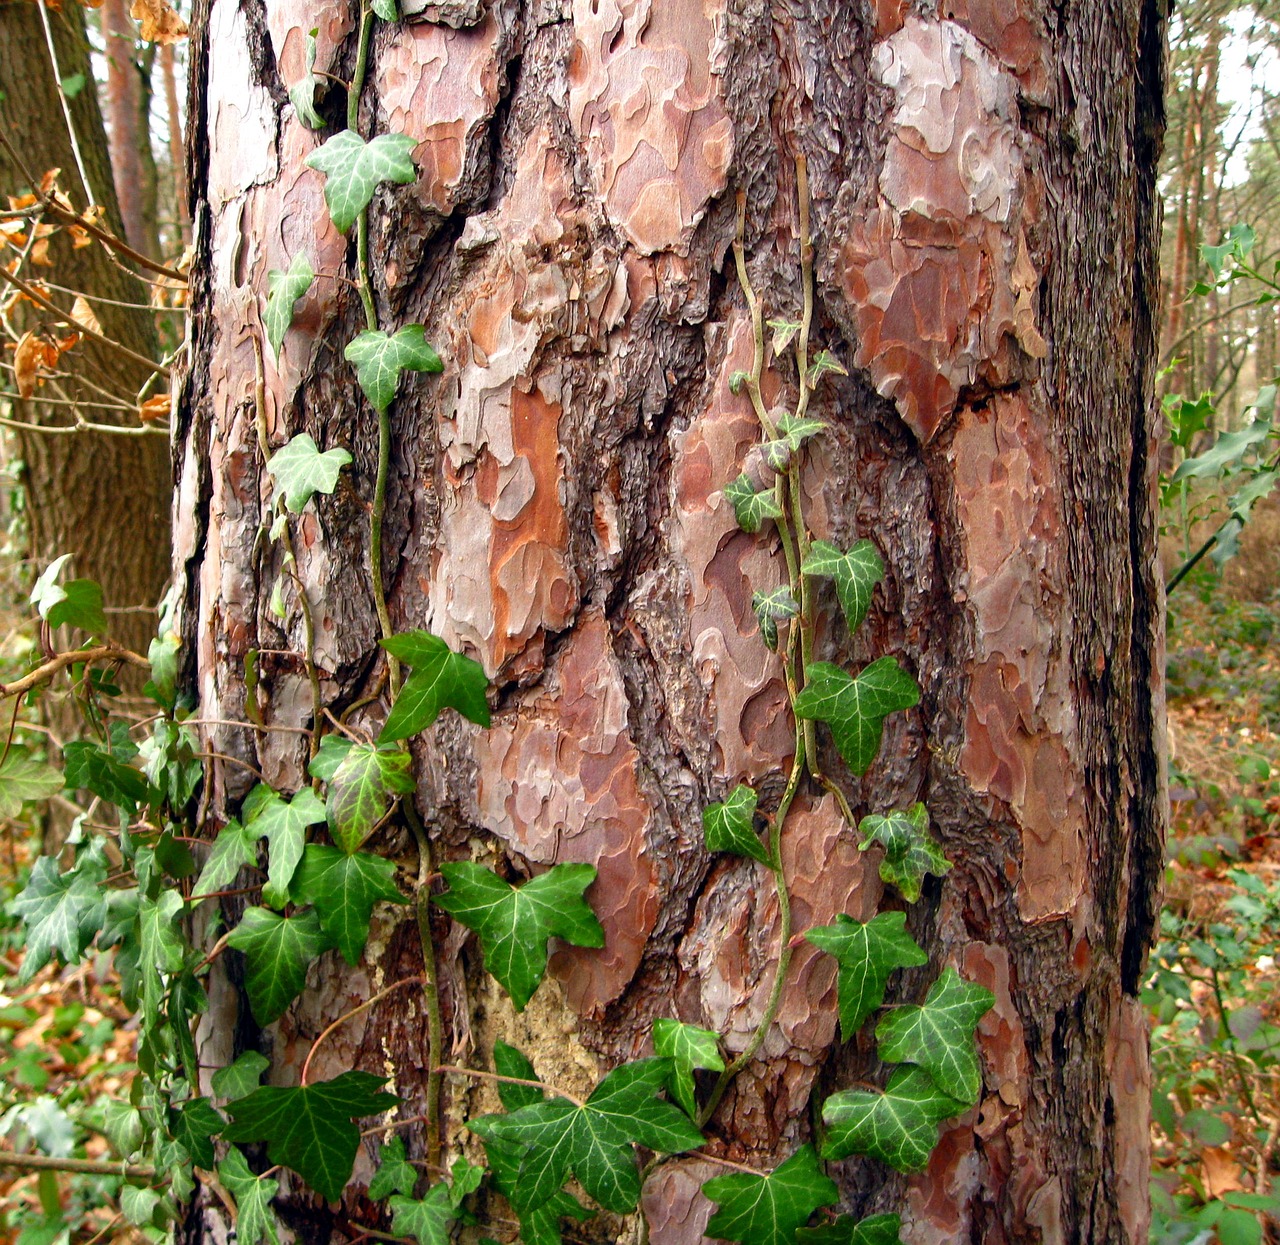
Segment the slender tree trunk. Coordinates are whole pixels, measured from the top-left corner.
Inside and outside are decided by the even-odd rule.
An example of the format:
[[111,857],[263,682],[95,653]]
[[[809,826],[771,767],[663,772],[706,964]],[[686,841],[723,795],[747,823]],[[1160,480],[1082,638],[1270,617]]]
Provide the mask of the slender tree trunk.
[[[920,710],[890,721],[880,761],[846,792],[859,815],[924,799],[955,868],[910,915],[935,965],[954,964],[998,998],[979,1032],[986,1086],[981,1107],[947,1128],[926,1174],[906,1181],[867,1161],[833,1166],[851,1208],[905,1207],[905,1241],[1141,1242],[1147,1225],[1147,1034],[1138,994],[1156,913],[1164,818],[1162,607],[1155,560],[1156,162],[1162,137],[1165,13],[1161,0],[1004,5],[952,0],[942,21],[901,0],[862,4],[495,0],[471,23],[379,26],[362,111],[367,131],[406,130],[418,139],[419,183],[375,197],[370,235],[380,325],[421,321],[446,362],[443,377],[406,379],[395,404],[383,567],[395,629],[426,627],[481,660],[499,688],[491,731],[443,721],[415,743],[419,807],[440,859],[505,858],[517,872],[567,860],[595,863],[604,951],[558,950],[550,984],[520,1017],[480,970],[474,945],[437,913],[448,1041],[483,1068],[501,1037],[571,1090],[643,1048],[656,1015],[712,1027],[740,1050],[759,1015],[777,955],[778,907],[751,866],[708,858],[700,811],[740,780],[777,791],[794,743],[779,666],[756,634],[750,592],[778,580],[778,551],[738,530],[722,492],[755,436],[750,404],[729,382],[751,360],[749,322],[730,256],[737,192],[745,192],[747,266],[771,316],[796,319],[801,295],[794,158],[809,161],[819,294],[812,347],[831,349],[852,375],[822,382],[812,412],[829,424],[804,487],[818,527],[840,543],[870,535],[890,567],[865,641],[824,635],[821,654],[847,663],[894,652],[923,686]],[[301,657],[301,623],[278,624],[268,604],[279,565],[259,562],[264,481],[252,411],[254,349],[269,273],[305,250],[317,271],[349,276],[354,247],[327,222],[320,177],[301,164],[319,142],[287,104],[311,18],[283,2],[199,0],[193,27],[190,116],[197,245],[196,332],[183,394],[176,542],[189,679],[204,718],[247,721],[246,654],[263,650],[254,709],[281,726],[310,723]],[[299,571],[311,597],[324,699],[336,713],[382,688],[368,543],[377,429],[341,351],[364,323],[354,290],[317,280],[263,377],[272,446],[300,431],[355,455],[348,480],[302,519]],[[738,1157],[784,1157],[810,1133],[809,1099],[870,1074],[869,1051],[837,1044],[833,965],[799,948],[776,1027],[711,1124]],[[247,1043],[269,1049],[284,1083],[325,1024],[386,982],[421,971],[414,924],[387,912],[358,973],[334,963],[281,1021],[260,1034],[237,1003],[234,953],[219,960],[200,1058],[216,1067]],[[784,840],[799,929],[875,910],[882,887],[829,796],[808,790]],[[407,1113],[422,1111],[425,1020],[398,995],[326,1041],[314,1075],[391,1067]],[[645,1190],[652,1245],[697,1245],[711,1207],[696,1191],[707,1165],[681,1159],[663,1165]],[[305,782],[299,736],[208,726],[208,747],[250,763],[285,790]],[[319,26],[317,70],[350,75],[357,12],[347,5]],[[295,1188],[287,1209],[300,1241],[349,1240],[347,1219]],[[253,778],[218,762],[210,773],[209,832],[234,812]],[[480,1109],[490,1091],[455,1085],[449,1119]],[[389,826],[376,842],[388,856],[412,855],[405,831]],[[215,1240],[216,1203],[191,1220],[190,1240]],[[589,1240],[627,1240],[617,1224],[582,1228]],[[781,396],[795,382],[780,365],[769,382]],[[377,702],[350,719],[377,727]]]

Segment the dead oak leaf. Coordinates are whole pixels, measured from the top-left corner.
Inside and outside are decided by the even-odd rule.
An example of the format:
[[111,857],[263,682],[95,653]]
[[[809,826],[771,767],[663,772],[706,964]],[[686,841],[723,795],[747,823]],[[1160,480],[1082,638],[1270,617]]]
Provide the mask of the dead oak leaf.
[[141,37],[144,41],[165,45],[174,43],[188,35],[188,25],[165,0],[133,0],[129,15],[139,22]]
[[25,399],[32,397],[38,384],[42,382],[39,373],[42,367],[51,368],[56,366],[59,354],[58,349],[32,332],[25,332],[15,347],[14,372],[20,398]]
[[102,326],[87,299],[82,295],[77,295],[74,299],[69,321],[73,326],[80,327],[100,336],[102,335]]

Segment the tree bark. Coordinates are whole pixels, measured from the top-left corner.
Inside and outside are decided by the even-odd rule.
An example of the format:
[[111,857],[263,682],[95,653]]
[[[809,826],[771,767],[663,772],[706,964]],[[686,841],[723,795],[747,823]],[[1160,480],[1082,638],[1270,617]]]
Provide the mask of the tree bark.
[[[383,567],[395,629],[425,627],[482,661],[499,688],[491,731],[443,720],[416,742],[417,802],[441,857],[503,860],[515,875],[567,859],[595,863],[604,951],[558,950],[551,981],[519,1017],[480,968],[475,945],[437,913],[446,1018],[454,1047],[486,1067],[496,1037],[523,1048],[545,1077],[576,1091],[644,1048],[653,1017],[669,1015],[719,1031],[740,1050],[760,1014],[776,957],[777,905],[752,864],[707,856],[699,816],[739,780],[777,794],[794,741],[779,665],[757,635],[749,597],[781,577],[777,548],[739,531],[722,493],[756,434],[749,403],[729,382],[751,359],[749,322],[730,256],[737,191],[746,192],[748,269],[772,316],[796,319],[800,296],[794,157],[809,161],[819,293],[813,338],[851,369],[817,389],[814,413],[829,424],[804,483],[816,530],[841,543],[870,535],[890,570],[858,642],[829,626],[819,655],[848,664],[893,652],[921,682],[921,708],[889,720],[880,760],[845,791],[858,815],[925,800],[954,868],[910,913],[933,967],[906,975],[895,997],[915,999],[944,963],[993,990],[998,1002],[978,1030],[986,1083],[980,1107],[946,1128],[926,1174],[907,1180],[866,1161],[833,1165],[848,1208],[904,1210],[904,1241],[1145,1242],[1147,1214],[1147,1037],[1138,991],[1158,905],[1164,818],[1162,596],[1155,562],[1157,198],[1166,15],[1162,0],[1097,0],[1084,6],[951,0],[940,19],[902,0],[855,4],[493,0],[472,23],[379,26],[363,108],[367,131],[405,130],[418,139],[419,183],[375,197],[370,231],[380,324],[421,321],[446,362],[443,377],[406,379],[395,404]],[[267,275],[305,249],[317,271],[349,275],[354,249],[327,221],[320,177],[301,164],[319,142],[287,105],[311,12],[288,0],[197,0],[192,42],[191,179],[197,195],[195,337],[181,402],[176,544],[189,678],[204,717],[246,722],[245,655],[263,649],[257,704],[268,724],[307,725],[310,701],[301,660],[301,628],[275,622],[268,601],[279,566],[255,561],[265,484],[250,406]],[[298,565],[313,606],[324,698],[336,713],[381,687],[367,542],[377,432],[341,351],[364,323],[354,290],[317,280],[264,379],[272,446],[300,431],[354,453],[349,479],[302,518]],[[797,951],[776,1027],[711,1124],[734,1158],[781,1159],[810,1134],[808,1100],[871,1074],[870,1051],[836,1042],[834,965],[805,943]],[[357,973],[331,965],[281,1022],[259,1034],[236,999],[234,954],[218,962],[201,1063],[221,1065],[247,1043],[269,1049],[285,1083],[323,1026],[386,982],[421,971],[413,922],[387,912]],[[799,930],[877,909],[882,885],[828,795],[807,791],[783,841]],[[422,1111],[425,1020],[398,995],[326,1042],[315,1075],[392,1067],[406,1113]],[[696,1190],[711,1169],[689,1158],[660,1166],[645,1193],[652,1245],[696,1245],[712,1208]],[[305,782],[299,736],[206,727],[207,747],[255,765],[282,790]],[[348,4],[319,26],[317,70],[350,75],[357,12]],[[294,1186],[287,1209],[300,1240],[348,1240],[347,1219]],[[252,781],[238,765],[212,766],[209,833],[236,809]],[[447,1106],[454,1123],[492,1100],[489,1088],[455,1084]],[[393,826],[376,842],[386,855],[413,857],[409,838]],[[216,1204],[191,1223],[191,1240],[213,1239]],[[623,1227],[590,1225],[588,1240],[623,1240]],[[783,397],[795,379],[779,364],[767,381]],[[386,706],[352,717],[376,728]]]

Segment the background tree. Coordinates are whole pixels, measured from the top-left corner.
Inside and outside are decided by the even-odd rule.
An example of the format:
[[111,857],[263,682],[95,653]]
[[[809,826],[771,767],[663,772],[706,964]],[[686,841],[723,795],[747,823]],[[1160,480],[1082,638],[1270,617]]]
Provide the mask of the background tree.
[[[750,404],[732,377],[751,365],[750,321],[729,261],[738,191],[746,197],[746,268],[773,315],[795,320],[801,299],[794,156],[808,158],[819,294],[813,339],[850,368],[815,391],[812,412],[829,425],[804,486],[818,522],[842,546],[870,534],[890,567],[863,649],[824,633],[820,656],[896,653],[921,682],[921,707],[890,724],[880,761],[844,794],[857,812],[925,800],[954,868],[910,913],[916,938],[997,997],[979,1032],[985,1087],[981,1109],[948,1128],[926,1174],[906,1182],[853,1160],[833,1169],[855,1209],[906,1202],[907,1239],[1143,1241],[1147,1211],[1147,1028],[1136,997],[1154,919],[1165,811],[1155,534],[1156,165],[1163,128],[1164,4],[1151,0],[999,7],[959,0],[928,18],[899,0],[854,6],[444,4],[377,31],[359,115],[365,133],[409,132],[421,176],[375,197],[369,243],[379,326],[423,322],[446,363],[441,379],[406,377],[391,411],[393,442],[379,560],[369,549],[379,430],[340,349],[367,323],[357,291],[340,279],[314,282],[278,355],[257,363],[268,277],[303,253],[324,276],[354,277],[358,249],[330,223],[320,175],[302,163],[324,140],[300,121],[288,92],[306,78],[306,12],[282,4],[197,4],[192,51],[191,179],[198,206],[195,336],[181,401],[176,551],[187,682],[203,719],[256,724],[203,727],[213,761],[205,806],[210,834],[236,811],[259,771],[278,790],[303,787],[312,710],[306,632],[325,706],[356,730],[381,723],[385,672],[373,584],[385,582],[392,629],[428,628],[480,660],[497,685],[491,730],[444,720],[416,741],[416,803],[440,859],[496,859],[516,877],[560,860],[592,862],[605,949],[556,951],[554,979],[520,1015],[481,973],[466,931],[435,914],[448,1041],[486,1066],[496,1037],[520,1045],[545,1077],[576,1090],[644,1045],[654,1016],[673,1015],[746,1043],[772,978],[780,914],[750,864],[710,859],[702,846],[701,810],[743,780],[775,802],[793,742],[780,670],[757,636],[750,594],[777,581],[778,557],[739,530],[723,491],[755,436]],[[867,1049],[836,1045],[834,965],[801,947],[775,1028],[710,1125],[731,1154],[782,1157],[808,1134],[808,1096],[868,1074]],[[269,1048],[280,1081],[327,1023],[384,984],[422,971],[416,924],[381,912],[361,971],[332,971],[265,1032],[239,1004],[237,953],[218,959],[200,1037],[201,1064],[220,1067],[247,1046]],[[798,929],[875,910],[882,885],[828,793],[804,790],[785,839]],[[353,454],[350,482],[299,519],[295,558],[312,617],[272,601],[284,554],[261,540],[268,486],[259,441],[257,373],[269,448],[302,431]],[[408,1114],[424,1108],[426,1023],[411,995],[396,995],[326,1041],[312,1073],[390,1066]],[[695,1158],[666,1163],[647,1186],[650,1241],[696,1243],[712,1208],[696,1191],[710,1168]],[[356,1193],[335,1212],[286,1184],[286,1214],[302,1240],[349,1239]],[[316,71],[347,79],[356,61],[356,10],[333,9],[316,29]],[[412,859],[411,840],[397,820],[373,841],[384,854]],[[489,1090],[455,1084],[449,1118],[483,1109]],[[780,361],[765,384],[770,403],[796,384]],[[337,121],[344,92],[327,77],[319,112]],[[188,1240],[208,1239],[216,1201],[188,1222]]]

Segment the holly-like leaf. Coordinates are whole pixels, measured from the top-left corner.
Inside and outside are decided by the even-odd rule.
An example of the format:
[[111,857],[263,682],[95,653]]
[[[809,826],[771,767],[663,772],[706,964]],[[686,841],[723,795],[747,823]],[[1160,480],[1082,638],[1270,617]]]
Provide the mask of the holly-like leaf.
[[752,607],[760,627],[761,633],[767,647],[772,651],[776,651],[778,646],[778,622],[794,618],[799,612],[799,606],[791,592],[789,586],[784,585],[767,592],[756,591],[753,595]]
[[24,921],[26,950],[18,980],[23,985],[58,952],[66,964],[76,963],[106,920],[106,906],[102,887],[106,872],[96,858],[87,857],[74,869],[61,874],[53,857],[42,856],[35,862],[26,886],[9,904],[10,912]]
[[317,913],[313,909],[287,918],[262,907],[252,907],[246,910],[239,925],[227,937],[228,944],[246,955],[246,987],[255,1020],[262,1026],[275,1022],[304,987],[307,967],[330,945],[321,927]]
[[862,820],[859,831],[867,837],[860,845],[860,850],[865,851],[874,843],[881,843],[885,853],[879,867],[880,878],[887,884],[896,886],[909,904],[917,902],[921,893],[923,877],[927,874],[942,876],[953,867],[929,832],[928,813],[922,802],[905,811],[895,811],[885,816],[871,815]]
[[490,713],[485,694],[490,683],[480,663],[455,652],[442,640],[426,631],[418,630],[389,637],[380,642],[389,653],[412,668],[413,672],[403,686],[379,738],[390,740],[404,739],[430,727],[444,707],[452,707],[469,720],[483,727],[490,726]]
[[836,1184],[822,1172],[813,1146],[805,1145],[770,1174],[731,1173],[713,1178],[702,1185],[702,1193],[720,1206],[705,1228],[708,1236],[745,1245],[793,1245],[798,1229],[805,1225],[817,1209],[838,1202],[839,1194]]
[[652,1032],[655,1054],[672,1060],[672,1068],[667,1087],[675,1099],[691,1118],[697,1118],[693,1069],[722,1072],[725,1066],[720,1050],[718,1035],[711,1031],[667,1018],[659,1018],[654,1021]]
[[225,889],[231,885],[242,867],[257,864],[259,831],[245,827],[237,820],[233,819],[223,826],[214,840],[209,856],[194,888],[193,901]]
[[9,819],[17,817],[24,803],[46,799],[63,789],[64,782],[63,775],[50,765],[36,760],[21,746],[11,745],[0,764],[0,818]]
[[383,411],[390,405],[395,396],[401,372],[406,370],[436,374],[443,370],[442,361],[432,346],[426,341],[423,325],[410,323],[391,335],[379,330],[364,330],[346,346],[344,354],[347,361],[355,365],[360,386],[376,410]]
[[271,1206],[280,1184],[272,1179],[257,1176],[251,1171],[243,1154],[237,1147],[231,1147],[226,1156],[216,1167],[219,1180],[235,1199],[237,1212],[236,1227],[236,1245],[279,1245],[278,1224]]
[[866,617],[874,590],[884,577],[885,568],[877,549],[871,541],[865,539],[858,542],[847,553],[824,541],[814,541],[801,569],[805,574],[834,580],[839,601],[851,632],[856,631]]
[[395,885],[395,866],[392,861],[366,853],[347,854],[340,849],[309,843],[293,882],[292,893],[295,901],[313,904],[322,929],[351,966],[359,962],[367,939],[372,908],[380,900],[402,904],[408,902]]
[[742,530],[753,534],[759,532],[765,518],[779,519],[782,512],[772,488],[757,491],[746,473],[742,474],[724,487],[723,494],[733,507],[736,519]]
[[[315,275],[308,255],[303,251],[294,257],[287,272],[272,270],[268,272],[268,298],[263,317],[267,338],[274,354],[278,358],[283,339],[292,323],[295,305],[309,290]],[[314,63],[315,41],[310,37],[310,57]],[[311,128],[319,128],[320,123]]]
[[304,160],[306,165],[325,174],[324,194],[331,218],[338,229],[345,233],[371,200],[378,185],[385,182],[408,184],[416,180],[417,173],[411,155],[416,143],[412,137],[403,133],[379,135],[367,142],[351,129],[336,134]]
[[851,1040],[869,1015],[882,1005],[888,978],[898,968],[924,965],[928,958],[905,930],[906,913],[885,911],[864,924],[840,913],[834,924],[814,928],[806,932],[806,939],[838,961],[838,997],[842,1036],[845,1041]]
[[395,1192],[411,1198],[418,1179],[418,1171],[407,1159],[404,1140],[397,1136],[381,1147],[379,1166],[368,1187],[368,1198],[374,1201],[382,1200]]
[[901,1220],[898,1214],[882,1214],[859,1220],[850,1215],[844,1215],[821,1227],[801,1229],[796,1236],[796,1245],[898,1245],[900,1238]]
[[[299,120],[309,129],[318,130],[324,128],[324,120],[315,109],[315,91],[318,81],[313,71],[317,55],[317,40],[318,28],[313,28],[304,37],[304,60],[305,70],[303,78],[288,88],[288,94]],[[274,346],[278,354],[278,343]]]
[[508,991],[518,1012],[523,1010],[544,976],[547,963],[547,940],[555,935],[577,946],[598,948],[604,946],[604,930],[582,894],[596,880],[596,868],[586,864],[560,864],[516,888],[489,869],[471,862],[443,863],[440,870],[450,889],[433,901],[479,936],[486,970]]
[[904,1172],[923,1170],[937,1141],[937,1124],[965,1112],[967,1105],[944,1094],[921,1067],[910,1065],[895,1070],[884,1091],[846,1090],[830,1096],[823,1105],[823,1119],[829,1128],[821,1155],[828,1160],[842,1159],[852,1154],[868,1155]]
[[288,801],[264,784],[258,784],[246,799],[242,812],[247,829],[268,839],[269,851],[268,883],[263,890],[263,899],[273,907],[283,907],[288,899],[289,887],[302,856],[308,827],[325,821],[327,808],[308,786],[301,789]]
[[259,1052],[250,1050],[242,1053],[233,1063],[214,1072],[211,1081],[213,1092],[219,1097],[225,1099],[245,1098],[257,1088],[262,1074],[270,1065],[270,1061]]
[[338,1201],[351,1174],[361,1135],[352,1120],[382,1113],[398,1104],[397,1097],[380,1089],[385,1080],[361,1071],[348,1071],[329,1081],[296,1088],[266,1086],[227,1106],[235,1121],[224,1130],[224,1137],[230,1142],[266,1142],[269,1161],[291,1168],[328,1201]]
[[704,839],[708,850],[714,852],[726,852],[749,857],[771,866],[769,855],[756,830],[754,822],[758,796],[751,787],[739,784],[725,801],[707,806],[703,813]]
[[315,493],[331,494],[336,486],[341,468],[352,461],[352,455],[339,446],[321,453],[312,437],[306,433],[300,433],[272,455],[266,467],[284,497],[287,509],[296,514],[302,511]]
[[208,1170],[214,1168],[214,1150],[212,1136],[221,1132],[226,1122],[207,1097],[198,1097],[187,1101],[171,1112],[171,1135],[184,1147],[196,1166]]
[[679,1153],[702,1144],[702,1136],[681,1109],[656,1097],[668,1079],[671,1065],[667,1059],[653,1058],[625,1064],[606,1075],[581,1108],[561,1098],[529,1105],[509,1115],[489,1116],[469,1122],[469,1126],[486,1139],[497,1138],[526,1147],[519,1166],[516,1208],[539,1206],[560,1191],[572,1172],[589,1195],[606,1209],[625,1213],[635,1209],[640,1195],[640,1175],[633,1145],[638,1144],[663,1153]]
[[869,768],[880,748],[883,719],[892,712],[913,707],[918,703],[920,692],[915,680],[901,668],[893,658],[885,656],[870,664],[855,678],[833,664],[822,662],[814,663],[806,669],[806,685],[796,698],[794,709],[798,717],[826,722],[830,728],[838,750],[854,774],[862,775]]
[[401,1237],[411,1237],[421,1245],[450,1245],[451,1234],[450,1230],[458,1214],[451,1200],[448,1186],[440,1182],[430,1188],[421,1200],[399,1195],[391,1197],[388,1204],[393,1214],[392,1232]]
[[924,1068],[942,1093],[967,1105],[976,1104],[981,1088],[981,1070],[973,1035],[978,1022],[994,1004],[994,995],[984,987],[963,980],[955,969],[949,966],[930,990],[923,1005],[896,1008],[883,1017],[876,1029],[880,1057],[890,1062],[910,1062]]
[[132,815],[140,804],[149,803],[154,792],[144,776],[106,749],[89,740],[74,740],[63,747],[64,769],[67,788],[74,790],[83,788]]
[[348,749],[330,777],[326,800],[326,815],[331,836],[336,844],[349,855],[356,852],[386,815],[395,796],[414,791],[411,756],[403,749],[357,744]]

